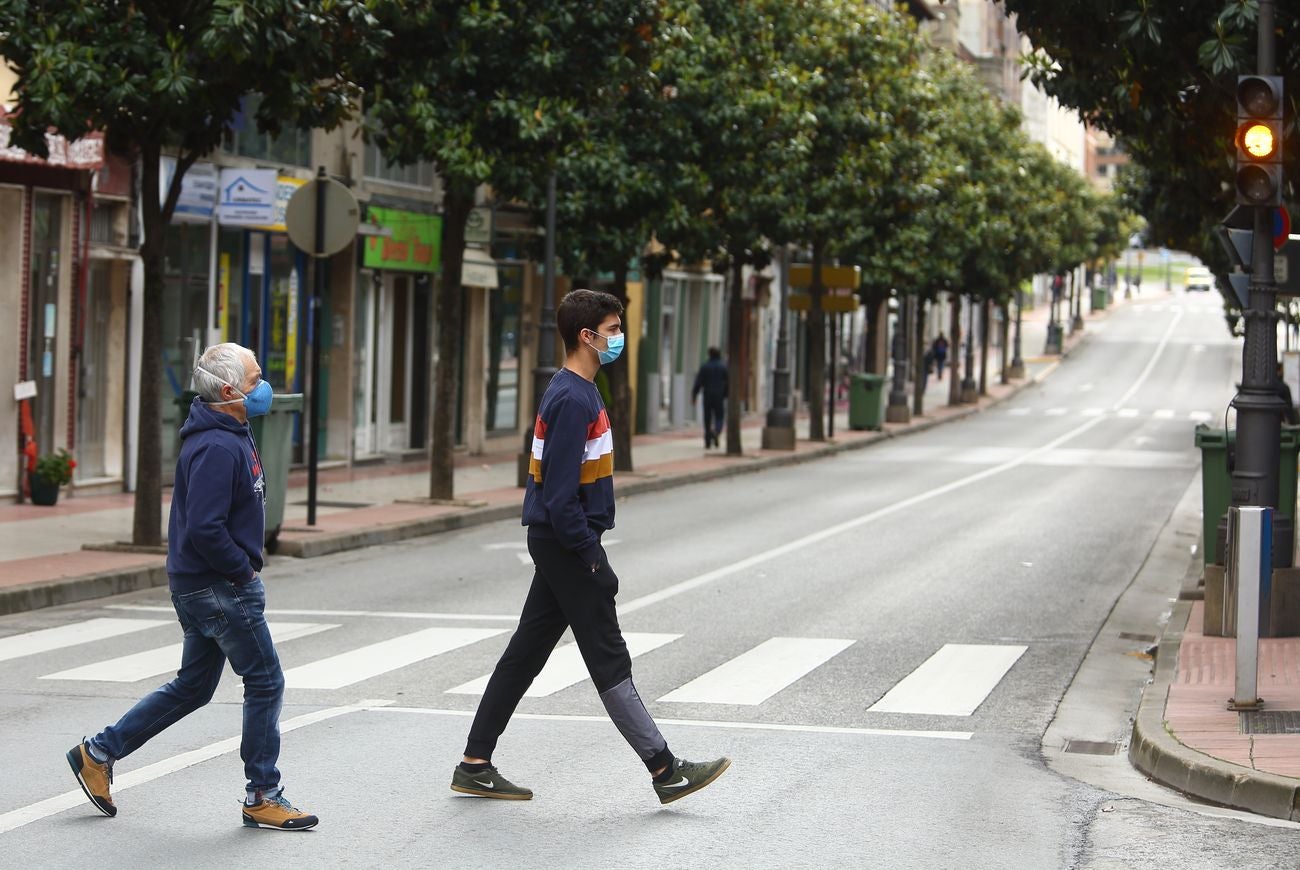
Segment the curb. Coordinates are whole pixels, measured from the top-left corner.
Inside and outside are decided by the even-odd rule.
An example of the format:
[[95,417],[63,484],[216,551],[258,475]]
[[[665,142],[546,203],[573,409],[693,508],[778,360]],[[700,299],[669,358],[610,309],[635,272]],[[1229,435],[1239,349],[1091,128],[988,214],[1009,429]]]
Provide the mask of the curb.
[[[1060,366],[1058,361],[1032,377],[1024,378],[1003,396],[990,396],[987,403],[967,406],[941,417],[911,423],[896,432],[884,431],[848,442],[828,442],[799,452],[759,457],[755,462],[739,462],[716,468],[657,477],[640,477],[618,485],[619,498],[807,463],[888,440],[920,432],[978,414],[1004,403],[1024,390],[1037,385]],[[460,529],[517,517],[519,506],[513,503],[344,532],[322,533],[321,537],[278,541],[276,555],[308,559]],[[164,586],[169,584],[164,566],[107,571],[91,575],[0,590],[0,616]],[[1086,334],[1062,350],[1062,360],[1086,338]]]
[[0,590],[0,616],[116,595],[169,585],[165,564],[127,569],[116,569],[59,581],[29,584]]
[[1178,741],[1165,727],[1164,711],[1184,632],[1191,613],[1192,601],[1179,600],[1160,639],[1153,681],[1142,695],[1129,749],[1129,760],[1138,769],[1156,781],[1191,796],[1223,806],[1290,821],[1300,821],[1300,780],[1255,770],[1220,760],[1191,749]]

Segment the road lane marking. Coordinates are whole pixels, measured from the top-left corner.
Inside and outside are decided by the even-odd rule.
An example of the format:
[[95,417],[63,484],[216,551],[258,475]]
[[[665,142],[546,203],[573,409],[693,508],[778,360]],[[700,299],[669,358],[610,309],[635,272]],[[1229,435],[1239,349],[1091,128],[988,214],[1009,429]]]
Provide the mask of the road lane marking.
[[1188,420],[1192,422],[1205,423],[1211,422],[1214,418],[1214,415],[1209,412],[1203,411],[1194,411],[1188,414]]
[[1183,316],[1183,312],[1179,310],[1175,315],[1157,345],[1144,369],[1121,397],[1111,408],[1117,410],[1126,406],[1130,400],[1145,383],[1150,376],[1168,344],[1173,333]]
[[[115,796],[126,790],[155,780],[239,749],[243,736],[235,736],[160,761],[136,770],[118,774],[114,779],[112,790]],[[83,791],[79,788],[0,815],[0,835],[39,820],[88,803]],[[355,712],[380,710],[391,701],[367,699],[350,705],[329,708],[302,715],[280,722],[279,731],[283,733]],[[87,812],[98,814],[97,810],[87,808]]]
[[[788,554],[924,503],[1031,462],[1092,429],[1104,421],[1106,417],[1096,417],[1087,421],[1045,444],[998,465],[895,502],[877,510],[825,528],[705,573],[670,585],[662,589],[635,599],[618,608],[619,615],[626,615]],[[1180,319],[1176,316],[1153,352],[1151,360],[1134,386],[1138,387],[1144,381],[1167,346],[1174,327]],[[1113,406],[1117,409],[1126,406],[1134,388]]]
[[726,662],[658,699],[664,702],[758,705],[826,662],[853,644],[854,640],[815,638],[795,638],[775,637]]
[[1057,416],[1064,416],[1069,413],[1070,409],[1062,407],[1053,407],[1055,408],[1050,408],[1045,411],[1046,416],[1052,417]]
[[[525,693],[525,697],[546,697],[588,679],[589,674],[575,642],[554,649],[541,672]],[[679,639],[682,635],[678,634],[628,632],[623,635],[630,657],[634,658]],[[491,676],[490,673],[448,690],[448,694],[482,695]]]
[[1158,409],[1153,413],[1153,418],[1158,419],[1172,419],[1175,413],[1173,409]]
[[[0,661],[29,656],[172,624],[174,620],[117,619],[112,618],[95,618],[66,625],[0,638]],[[168,608],[168,612],[175,612]]]
[[[42,680],[70,680],[129,683],[177,671],[183,654],[183,643],[177,643],[153,649],[97,662],[42,676]],[[268,623],[273,641],[278,644],[340,627],[335,624],[303,623]]]
[[825,528],[697,576],[684,580],[630,601],[618,608],[619,615],[626,615],[788,554],[796,552],[823,541],[924,503],[1034,461],[1100,424],[1106,418],[1093,418],[1040,447],[1029,450],[1003,463],[893,503],[871,512]]
[[[673,719],[655,717],[656,723],[661,725],[741,730],[754,730],[805,733],[929,739],[957,741],[970,741],[975,733],[967,731],[914,730],[902,729],[882,729],[715,720]],[[610,721],[607,717],[599,716],[526,713],[515,712],[511,720],[590,723],[608,726]],[[474,717],[475,711],[452,710],[384,705],[373,709],[366,708],[366,712],[378,712],[417,715],[447,716],[465,718]]]
[[[328,618],[382,618],[424,620],[484,621],[491,622],[501,621],[514,623],[518,621],[518,615],[469,614],[464,613],[353,610],[286,609],[266,610],[266,616],[294,616]],[[167,606],[149,605],[106,605],[107,609],[143,612],[174,612],[173,608]]]
[[503,633],[507,629],[437,627],[422,630],[362,647],[284,671],[286,687],[304,689],[339,689]]
[[927,715],[970,716],[978,708],[1029,647],[1022,645],[987,645],[945,644],[941,649],[897,684],[867,711]]
[[1139,414],[1139,410],[1135,408],[1121,408],[1118,412],[1118,417],[1127,419],[1136,418]]

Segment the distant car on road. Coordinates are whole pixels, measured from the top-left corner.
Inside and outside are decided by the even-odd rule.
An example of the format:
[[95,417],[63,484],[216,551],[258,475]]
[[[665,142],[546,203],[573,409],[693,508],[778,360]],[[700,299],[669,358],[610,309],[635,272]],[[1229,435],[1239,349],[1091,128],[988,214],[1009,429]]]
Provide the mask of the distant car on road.
[[1213,289],[1214,279],[1211,272],[1203,267],[1190,267],[1186,270],[1185,281],[1185,288],[1186,292],[1203,291],[1208,292]]

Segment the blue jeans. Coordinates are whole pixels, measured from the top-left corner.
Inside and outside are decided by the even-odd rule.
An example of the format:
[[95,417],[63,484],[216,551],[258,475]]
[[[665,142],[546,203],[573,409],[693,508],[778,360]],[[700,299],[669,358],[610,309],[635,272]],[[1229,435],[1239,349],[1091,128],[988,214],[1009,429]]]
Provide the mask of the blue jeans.
[[171,596],[184,636],[182,662],[175,679],[139,701],[117,722],[94,737],[92,742],[112,759],[125,758],[157,734],[210,701],[221,678],[227,660],[244,681],[243,732],[241,748],[249,790],[269,791],[279,785],[280,775],[276,766],[280,747],[279,719],[285,686],[282,669],[264,617],[265,589],[260,578],[238,585],[225,581],[195,592]]

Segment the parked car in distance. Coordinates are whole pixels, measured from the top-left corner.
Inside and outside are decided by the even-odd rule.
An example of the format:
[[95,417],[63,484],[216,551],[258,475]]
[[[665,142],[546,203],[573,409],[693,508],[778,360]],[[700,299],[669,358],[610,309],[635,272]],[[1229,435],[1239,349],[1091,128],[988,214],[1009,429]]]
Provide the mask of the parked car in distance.
[[1187,268],[1185,278],[1185,288],[1186,292],[1203,291],[1208,292],[1213,289],[1214,281],[1212,273],[1204,267],[1195,266]]

